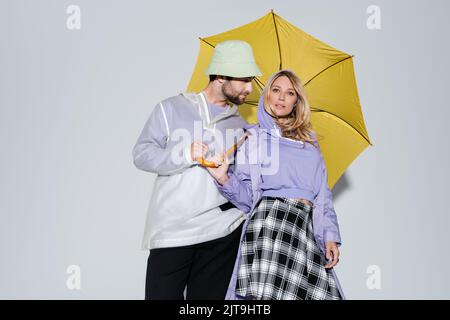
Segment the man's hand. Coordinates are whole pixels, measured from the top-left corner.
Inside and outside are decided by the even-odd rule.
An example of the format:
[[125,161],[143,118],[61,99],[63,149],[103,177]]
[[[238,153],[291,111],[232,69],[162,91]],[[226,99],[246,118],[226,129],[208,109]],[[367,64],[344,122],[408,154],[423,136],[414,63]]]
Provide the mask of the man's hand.
[[324,267],[328,269],[334,267],[339,261],[339,259],[340,253],[337,245],[336,242],[327,241],[326,244],[326,257],[329,261],[331,258],[331,261],[327,264]]
[[208,146],[207,145],[197,141],[196,141],[191,144],[191,157],[193,161],[199,161],[199,159],[204,157],[206,154],[208,150]]

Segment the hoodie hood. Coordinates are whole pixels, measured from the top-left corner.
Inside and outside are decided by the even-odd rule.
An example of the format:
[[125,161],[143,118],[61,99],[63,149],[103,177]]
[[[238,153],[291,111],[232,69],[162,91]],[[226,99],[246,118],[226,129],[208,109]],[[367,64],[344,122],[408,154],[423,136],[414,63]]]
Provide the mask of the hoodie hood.
[[[277,130],[277,132],[281,132],[279,127],[275,122],[274,118],[265,110],[264,105],[264,97],[266,93],[270,88],[269,89],[267,84],[263,90],[260,96],[258,104],[257,117],[258,121],[258,125],[261,129],[265,130],[264,129],[268,131],[268,134],[273,133],[272,129],[273,130]],[[277,73],[275,73],[268,81],[269,84]]]

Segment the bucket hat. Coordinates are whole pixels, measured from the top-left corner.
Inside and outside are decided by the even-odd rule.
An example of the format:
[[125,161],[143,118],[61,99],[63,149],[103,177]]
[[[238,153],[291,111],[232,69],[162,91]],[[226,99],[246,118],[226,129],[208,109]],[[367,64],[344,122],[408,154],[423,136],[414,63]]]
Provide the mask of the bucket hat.
[[216,75],[227,76],[237,78],[261,76],[262,74],[254,59],[252,47],[247,42],[239,40],[228,40],[220,43],[216,46],[210,63],[205,72],[208,75]]

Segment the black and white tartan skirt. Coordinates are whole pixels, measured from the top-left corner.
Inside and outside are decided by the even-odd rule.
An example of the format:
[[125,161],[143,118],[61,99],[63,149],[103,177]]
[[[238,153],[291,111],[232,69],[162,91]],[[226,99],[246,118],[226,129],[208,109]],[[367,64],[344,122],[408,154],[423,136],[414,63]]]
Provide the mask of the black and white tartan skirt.
[[263,197],[256,208],[250,220],[241,245],[241,252],[236,289],[236,294],[247,299],[266,300],[337,300],[342,299],[330,269],[325,269],[326,258],[316,243],[312,225],[312,207],[294,199],[283,198]]

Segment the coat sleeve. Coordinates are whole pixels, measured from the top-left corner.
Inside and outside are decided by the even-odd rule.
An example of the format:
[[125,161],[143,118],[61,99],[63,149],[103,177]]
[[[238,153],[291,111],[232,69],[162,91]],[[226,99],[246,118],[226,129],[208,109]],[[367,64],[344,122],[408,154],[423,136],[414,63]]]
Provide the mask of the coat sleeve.
[[253,201],[253,197],[252,184],[250,174],[250,170],[248,158],[248,138],[247,141],[238,149],[235,160],[235,164],[230,166],[228,173],[229,180],[223,185],[219,184],[215,179],[214,182],[223,196],[231,202],[238,208],[244,212],[249,213],[251,209]]
[[320,185],[319,194],[317,195],[318,201],[322,203],[323,225],[323,239],[326,244],[327,241],[336,242],[339,247],[342,244],[337,217],[333,204],[333,197],[331,192],[328,186],[327,177],[327,171],[322,155],[321,160],[319,168],[320,180]]
[[167,144],[170,135],[168,119],[162,103],[158,103],[153,110],[142,131],[133,149],[132,153],[135,166],[139,169],[161,175],[171,175],[179,173],[183,171],[187,168],[198,162],[192,160],[190,152],[190,144],[183,146],[176,144],[169,148]]

